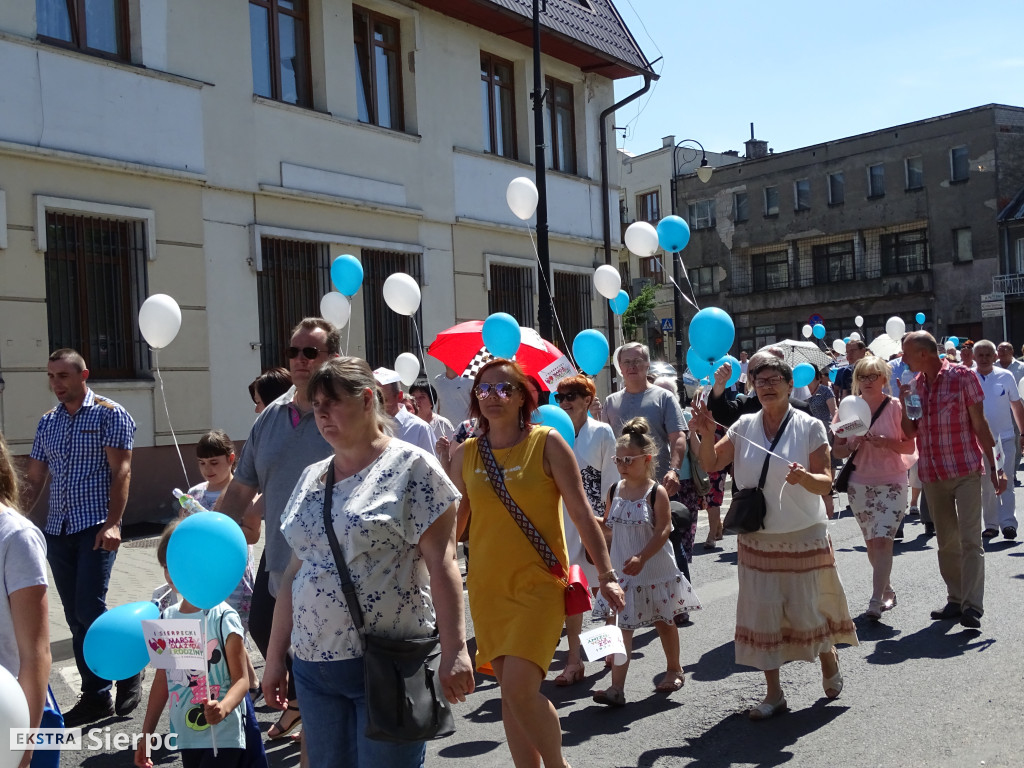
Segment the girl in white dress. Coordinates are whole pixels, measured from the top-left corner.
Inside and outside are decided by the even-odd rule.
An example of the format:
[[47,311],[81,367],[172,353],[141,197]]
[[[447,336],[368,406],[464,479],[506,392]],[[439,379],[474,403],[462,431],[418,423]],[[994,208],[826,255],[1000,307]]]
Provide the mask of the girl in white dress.
[[[654,481],[656,445],[649,434],[650,428],[646,419],[640,417],[629,420],[623,427],[623,435],[617,440],[615,463],[622,480],[612,488],[603,524],[611,531],[611,559],[625,595],[625,606],[618,619],[627,653],[631,653],[633,630],[655,625],[666,657],[667,670],[655,690],[659,692],[674,692],[684,685],[684,674],[681,666],[678,630],[673,622],[675,616],[701,607],[691,585],[677,567],[669,541],[671,518],[668,493]],[[628,662],[613,668],[611,687],[594,694],[594,701],[615,706],[625,705],[624,683],[629,666]],[[599,598],[594,616],[605,616],[609,606]]]

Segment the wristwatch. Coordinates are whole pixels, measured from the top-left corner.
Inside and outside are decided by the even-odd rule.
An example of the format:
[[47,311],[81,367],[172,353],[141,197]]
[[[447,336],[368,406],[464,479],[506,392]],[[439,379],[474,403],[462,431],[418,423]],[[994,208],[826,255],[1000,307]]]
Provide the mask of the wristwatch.
[[679,468],[677,467],[669,467],[668,471],[674,472],[678,474],[679,472]]

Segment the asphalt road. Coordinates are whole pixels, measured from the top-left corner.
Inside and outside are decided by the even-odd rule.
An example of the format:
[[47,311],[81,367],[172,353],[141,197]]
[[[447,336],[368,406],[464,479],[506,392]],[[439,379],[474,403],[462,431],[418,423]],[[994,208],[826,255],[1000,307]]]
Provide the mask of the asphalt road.
[[[876,624],[857,619],[860,645],[839,651],[846,684],[840,699],[825,703],[818,665],[800,662],[783,667],[782,680],[791,711],[768,722],[750,723],[744,713],[764,696],[763,675],[734,664],[732,641],[736,595],[735,540],[727,537],[724,550],[705,554],[698,543],[692,567],[694,585],[704,606],[681,632],[682,659],[688,676],[685,688],[671,695],[653,693],[654,683],[664,670],[664,658],[654,629],[636,632],[634,656],[626,687],[627,707],[614,710],[592,703],[591,693],[610,682],[602,664],[588,664],[586,680],[570,688],[558,688],[551,682],[565,662],[564,637],[543,689],[560,713],[566,759],[575,766],[697,766],[705,768],[724,766],[1019,766],[1024,764],[1024,701],[1020,695],[1024,564],[1024,544],[996,539],[986,547],[986,610],[981,631],[964,629],[954,622],[931,622],[928,611],[943,606],[946,595],[938,573],[934,538],[927,538],[916,518],[909,518],[904,543],[898,543],[892,582],[898,593],[899,605]],[[428,765],[511,767],[501,724],[499,691],[493,680],[479,676],[477,691],[457,707],[458,729],[454,736],[428,744]],[[830,528],[852,615],[863,613],[870,596],[870,574],[860,530],[848,512]],[[62,764],[102,768],[132,764],[128,753],[66,753]],[[298,765],[296,746],[276,743],[270,751],[272,767]],[[130,734],[140,729],[144,707],[129,718],[116,718],[97,725]],[[74,679],[72,660],[55,665],[65,672],[53,676],[55,689]],[[161,766],[181,765],[175,753],[157,753],[155,763]],[[263,707],[258,714],[264,731],[276,720],[277,713]],[[70,686],[57,691],[60,701],[74,700]],[[703,540],[707,528],[702,519],[697,541]]]

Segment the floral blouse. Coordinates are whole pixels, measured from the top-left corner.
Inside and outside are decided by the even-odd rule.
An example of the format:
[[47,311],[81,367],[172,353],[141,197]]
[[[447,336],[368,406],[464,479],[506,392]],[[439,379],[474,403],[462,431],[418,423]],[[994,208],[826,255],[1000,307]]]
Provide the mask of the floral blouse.
[[[348,566],[362,610],[367,632],[397,639],[431,635],[436,627],[428,573],[418,546],[421,534],[461,497],[434,457],[402,441],[392,440],[375,461],[358,474],[338,481],[333,488],[332,517],[340,548]],[[302,475],[282,516],[281,531],[292,550],[302,562],[292,584],[293,615],[292,644],[296,657],[306,661],[336,661],[362,656],[360,638],[350,617],[323,520],[325,472],[333,457],[309,466]]]

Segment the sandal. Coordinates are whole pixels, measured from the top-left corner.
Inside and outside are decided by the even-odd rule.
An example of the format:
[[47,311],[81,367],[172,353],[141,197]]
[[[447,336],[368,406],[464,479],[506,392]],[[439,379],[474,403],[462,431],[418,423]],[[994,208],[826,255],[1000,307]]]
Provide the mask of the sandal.
[[877,621],[881,619],[882,613],[885,609],[884,602],[873,598],[869,602],[868,608],[864,614],[865,617],[873,621]]
[[883,611],[891,610],[897,606],[897,596],[895,591],[890,589],[885,591],[883,595],[882,606]]
[[769,719],[778,714],[788,710],[788,706],[784,694],[774,703],[770,703],[766,701],[748,711],[748,718],[756,721]]
[[[267,737],[270,741],[283,739],[288,736],[300,726],[302,718],[297,705],[289,704],[277,722],[273,724],[267,732]],[[283,726],[283,720],[291,712],[297,713],[289,725]],[[274,734],[274,729],[278,730]]]
[[832,700],[838,698],[844,686],[844,682],[839,663],[839,658],[837,650],[833,649],[833,653],[836,661],[836,673],[832,676],[828,678],[823,678],[823,688],[826,698]]
[[685,683],[685,673],[681,671],[670,671],[666,672],[662,679],[655,687],[655,692],[666,693],[671,693],[677,691],[683,687]]
[[557,687],[567,687],[584,680],[585,670],[584,663],[580,663],[567,665],[558,676],[553,680]]
[[620,689],[612,686],[605,690],[595,692],[592,697],[596,703],[605,704],[614,707],[624,707],[626,703],[624,692]]

